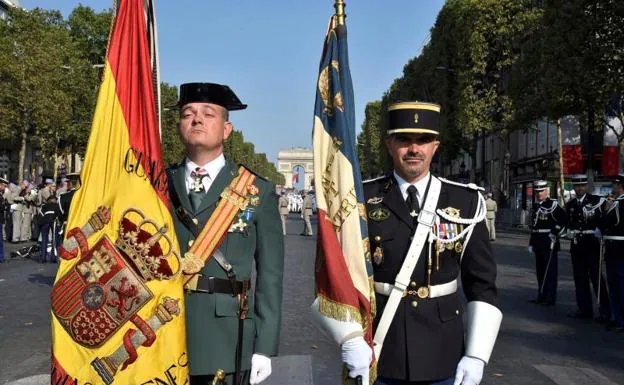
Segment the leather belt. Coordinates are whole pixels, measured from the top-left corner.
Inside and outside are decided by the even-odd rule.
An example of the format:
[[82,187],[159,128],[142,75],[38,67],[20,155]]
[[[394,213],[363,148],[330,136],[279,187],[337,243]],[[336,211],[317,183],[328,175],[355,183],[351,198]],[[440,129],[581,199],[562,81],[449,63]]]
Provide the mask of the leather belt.
[[604,241],[605,240],[609,240],[624,241],[624,236],[610,236],[607,235],[603,236]]
[[549,229],[538,229],[536,230],[532,230],[532,233],[548,233],[552,231]]
[[229,294],[235,296],[247,292],[250,287],[250,279],[242,281],[231,281],[228,279],[223,279],[211,276],[207,276],[199,275],[198,278],[197,287],[189,291],[194,292],[206,293],[210,294],[215,293]]
[[[424,286],[414,290],[407,288],[404,292],[403,296],[410,295],[414,295],[423,298],[437,298],[457,292],[458,286],[457,278],[453,281],[438,285]],[[391,283],[379,282],[374,282],[375,292],[382,295],[389,296],[393,289],[393,285]]]

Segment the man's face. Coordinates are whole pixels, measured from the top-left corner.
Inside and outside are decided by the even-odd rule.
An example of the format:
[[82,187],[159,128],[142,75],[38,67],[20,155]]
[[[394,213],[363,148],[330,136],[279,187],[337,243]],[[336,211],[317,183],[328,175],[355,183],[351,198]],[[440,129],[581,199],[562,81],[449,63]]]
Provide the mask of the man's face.
[[196,149],[202,149],[208,151],[213,151],[223,147],[223,143],[231,134],[233,127],[231,123],[226,119],[227,112],[224,107],[215,104],[207,103],[188,103],[182,107],[180,114],[179,133],[187,149],[191,148]]
[[548,195],[548,191],[547,189],[543,189],[545,190],[537,191],[537,199],[538,201],[542,201],[546,199]]
[[620,195],[624,194],[624,187],[622,184],[618,183],[614,183],[613,186],[613,190],[615,193],[616,197]]
[[436,151],[440,143],[434,135],[411,133],[392,134],[386,141],[386,145],[393,161],[394,169],[402,178],[411,183],[428,172],[432,158]]
[[587,185],[583,184],[584,185],[574,185],[573,188],[576,194],[576,196],[580,198],[581,197],[586,194],[587,189]]

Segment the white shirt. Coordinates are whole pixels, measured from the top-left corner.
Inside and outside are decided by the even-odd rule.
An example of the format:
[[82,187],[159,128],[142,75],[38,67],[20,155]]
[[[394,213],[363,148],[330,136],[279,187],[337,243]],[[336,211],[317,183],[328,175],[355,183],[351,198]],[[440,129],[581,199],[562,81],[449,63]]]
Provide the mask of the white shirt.
[[203,165],[198,165],[193,162],[187,158],[185,166],[185,178],[187,193],[194,187],[194,178],[190,175],[198,167],[207,171],[208,177],[202,178],[202,183],[205,192],[209,191],[210,186],[218,174],[225,165],[226,163],[223,153],[215,159]]
[[[430,172],[427,172],[426,176],[414,184],[417,190],[417,197],[420,203],[426,191],[430,176]],[[407,190],[411,184],[402,178],[394,170],[394,176],[397,181],[404,200],[406,200],[408,195]]]

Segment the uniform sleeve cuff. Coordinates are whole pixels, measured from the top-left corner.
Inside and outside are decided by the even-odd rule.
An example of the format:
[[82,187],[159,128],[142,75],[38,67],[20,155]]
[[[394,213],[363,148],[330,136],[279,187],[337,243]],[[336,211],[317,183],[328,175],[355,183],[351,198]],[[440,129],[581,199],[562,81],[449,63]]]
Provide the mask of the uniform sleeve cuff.
[[502,320],[502,312],[496,307],[488,303],[481,301],[470,301],[467,306],[467,322],[466,345],[466,351],[465,355],[483,360],[487,364],[489,361],[500,327]]

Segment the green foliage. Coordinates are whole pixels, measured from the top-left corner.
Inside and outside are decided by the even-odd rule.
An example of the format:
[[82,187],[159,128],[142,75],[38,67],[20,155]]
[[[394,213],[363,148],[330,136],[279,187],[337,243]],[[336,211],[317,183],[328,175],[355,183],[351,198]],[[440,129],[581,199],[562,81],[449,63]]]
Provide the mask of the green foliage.
[[176,164],[182,160],[184,156],[185,150],[184,146],[179,136],[177,127],[178,121],[178,110],[175,106],[178,100],[177,88],[167,83],[161,82],[161,103],[162,107],[161,118],[161,138],[163,157],[166,164]]
[[244,141],[244,137],[241,131],[234,130],[228,139],[224,143],[224,150],[226,157],[236,163],[244,164],[255,172],[276,184],[283,185],[285,182],[284,176],[278,171],[274,164],[268,161],[265,153],[255,153],[255,146],[251,143]]
[[375,101],[367,104],[365,111],[365,119],[362,125],[362,130],[357,139],[357,149],[363,178],[371,178],[383,173],[385,168],[384,164],[383,137],[381,129],[382,107],[381,101]]

